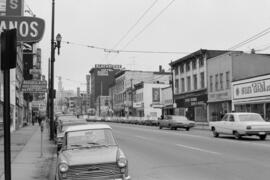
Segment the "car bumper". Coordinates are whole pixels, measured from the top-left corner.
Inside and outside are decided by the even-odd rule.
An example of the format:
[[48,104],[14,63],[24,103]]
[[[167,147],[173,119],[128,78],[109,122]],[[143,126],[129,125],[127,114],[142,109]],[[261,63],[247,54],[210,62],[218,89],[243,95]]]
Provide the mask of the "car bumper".
[[270,134],[270,131],[246,131],[245,134],[248,135],[265,135]]
[[173,126],[171,127],[178,128],[191,128],[195,126],[193,125],[185,124],[187,125],[183,124],[175,124],[170,126]]

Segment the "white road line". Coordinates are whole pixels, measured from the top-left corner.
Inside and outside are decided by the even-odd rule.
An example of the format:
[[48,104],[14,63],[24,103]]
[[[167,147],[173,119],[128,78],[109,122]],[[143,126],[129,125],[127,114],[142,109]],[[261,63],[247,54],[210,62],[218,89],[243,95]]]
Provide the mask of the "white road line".
[[221,155],[221,153],[216,152],[203,149],[190,146],[188,146],[180,144],[176,144],[176,146],[185,148],[198,151],[209,153],[219,155]]

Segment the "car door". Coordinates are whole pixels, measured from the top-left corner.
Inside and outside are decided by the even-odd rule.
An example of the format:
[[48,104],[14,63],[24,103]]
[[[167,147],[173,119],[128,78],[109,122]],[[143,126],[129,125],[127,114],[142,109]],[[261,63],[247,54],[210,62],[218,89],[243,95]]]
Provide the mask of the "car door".
[[228,114],[225,114],[223,118],[222,117],[221,121],[216,122],[216,127],[215,127],[217,132],[222,133],[226,133],[226,123],[228,118]]
[[233,114],[230,114],[228,117],[228,121],[226,123],[226,133],[228,134],[232,134],[232,133],[235,128],[236,123],[235,122],[235,118]]

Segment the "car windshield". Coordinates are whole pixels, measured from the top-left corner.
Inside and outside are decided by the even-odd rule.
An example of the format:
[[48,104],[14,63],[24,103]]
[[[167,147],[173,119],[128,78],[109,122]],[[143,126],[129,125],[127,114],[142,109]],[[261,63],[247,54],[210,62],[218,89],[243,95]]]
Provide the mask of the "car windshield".
[[244,114],[242,115],[243,114],[239,115],[239,120],[245,122],[245,121],[248,122],[254,121],[257,122],[262,122],[266,121],[260,116],[262,115],[256,114]]
[[110,146],[116,145],[116,143],[112,134],[112,131],[109,129],[97,129],[93,130],[84,130],[80,131],[68,132],[67,137],[67,146],[68,148],[79,147],[90,147],[94,145],[99,146],[101,145]]

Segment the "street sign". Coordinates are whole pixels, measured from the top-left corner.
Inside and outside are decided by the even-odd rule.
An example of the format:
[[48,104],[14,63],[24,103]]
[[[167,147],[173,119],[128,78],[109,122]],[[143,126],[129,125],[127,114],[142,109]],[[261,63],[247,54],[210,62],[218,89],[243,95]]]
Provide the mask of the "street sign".
[[10,16],[0,16],[0,32],[1,32],[6,29],[11,29],[16,28],[17,30],[17,41],[20,42],[37,42],[41,40],[43,36],[45,27],[45,21],[42,19],[34,17],[11,16]]
[[47,92],[47,81],[35,80],[26,80],[25,82],[24,80],[22,87],[22,91],[25,93],[38,93]]

